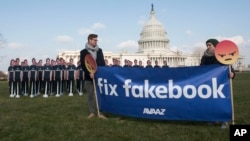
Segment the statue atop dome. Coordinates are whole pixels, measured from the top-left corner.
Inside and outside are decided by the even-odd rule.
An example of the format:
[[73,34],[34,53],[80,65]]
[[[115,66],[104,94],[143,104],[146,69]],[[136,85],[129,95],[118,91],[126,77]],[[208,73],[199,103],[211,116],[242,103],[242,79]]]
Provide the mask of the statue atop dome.
[[166,33],[165,29],[162,24],[155,16],[154,6],[152,2],[151,7],[150,16],[149,20],[145,23],[141,32],[139,41],[138,42],[139,47],[138,48],[138,52],[148,53],[152,52],[156,53],[169,52],[169,40],[167,36],[167,31]]

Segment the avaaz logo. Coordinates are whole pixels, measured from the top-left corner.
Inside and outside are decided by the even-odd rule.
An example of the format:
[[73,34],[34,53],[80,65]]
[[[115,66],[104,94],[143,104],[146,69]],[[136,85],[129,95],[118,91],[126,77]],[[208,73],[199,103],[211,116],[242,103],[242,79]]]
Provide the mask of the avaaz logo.
[[165,115],[165,113],[166,109],[154,108],[144,108],[143,110],[143,114],[154,115]]

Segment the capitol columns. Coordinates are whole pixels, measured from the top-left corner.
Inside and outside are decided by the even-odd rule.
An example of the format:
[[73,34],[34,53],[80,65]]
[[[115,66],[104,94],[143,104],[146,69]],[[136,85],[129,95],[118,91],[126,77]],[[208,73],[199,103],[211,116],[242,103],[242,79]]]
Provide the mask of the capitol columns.
[[160,55],[159,64],[162,65],[163,64],[163,60],[162,53],[160,53]]
[[148,53],[147,56],[148,60],[150,60],[150,53]]

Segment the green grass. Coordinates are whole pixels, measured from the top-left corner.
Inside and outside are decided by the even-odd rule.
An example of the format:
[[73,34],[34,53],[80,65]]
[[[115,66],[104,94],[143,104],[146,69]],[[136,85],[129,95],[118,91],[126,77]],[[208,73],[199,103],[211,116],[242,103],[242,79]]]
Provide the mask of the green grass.
[[[19,99],[9,97],[7,82],[0,81],[0,141],[7,141],[71,141],[119,141],[160,141],[164,140],[175,141],[212,141],[229,141],[229,129],[221,129],[219,125],[208,125],[208,123],[180,121],[165,121],[141,119],[126,117],[121,117],[117,115],[106,114],[109,118],[108,120],[104,120],[96,118],[90,119],[86,118],[88,114],[86,95],[81,96],[75,95],[71,97],[65,95],[61,97],[50,97],[46,99],[39,96],[34,98],[22,97]],[[250,73],[237,73],[237,77],[233,80],[234,100],[235,124],[250,124],[250,109],[250,95],[249,91],[250,83]]]

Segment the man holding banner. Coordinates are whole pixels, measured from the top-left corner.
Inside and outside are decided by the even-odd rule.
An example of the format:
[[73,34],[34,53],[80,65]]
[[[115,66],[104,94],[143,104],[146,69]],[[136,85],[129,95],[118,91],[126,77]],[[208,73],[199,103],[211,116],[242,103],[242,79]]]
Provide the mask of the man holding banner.
[[[221,63],[220,59],[217,58],[219,57],[216,57],[215,49],[216,47],[219,43],[220,42],[216,39],[208,39],[206,42],[207,49],[205,51],[201,59],[201,64],[199,65],[203,65],[220,64],[226,64],[222,62]],[[235,76],[235,72],[231,64],[230,69],[231,67],[230,71],[229,76],[232,80]],[[221,128],[227,128],[228,126],[228,122],[223,122]]]
[[[80,60],[83,70],[85,73],[85,84],[87,92],[88,106],[90,114],[89,114],[88,118],[93,118],[95,115],[96,112],[100,118],[105,119],[107,119],[104,115],[100,114],[99,113],[98,101],[95,102],[95,96],[94,77],[94,73],[91,73],[87,67],[86,66],[86,62],[85,57],[90,54],[93,58],[96,61],[92,63],[96,64],[98,66],[105,66],[105,62],[103,53],[101,48],[97,45],[97,41],[98,35],[96,34],[89,34],[87,39],[88,41],[85,46],[85,49],[81,50],[80,55]],[[89,64],[91,67],[91,63]]]

